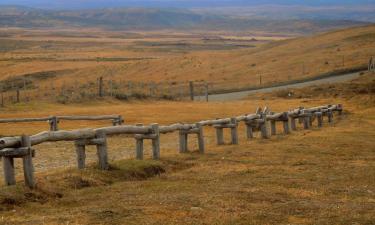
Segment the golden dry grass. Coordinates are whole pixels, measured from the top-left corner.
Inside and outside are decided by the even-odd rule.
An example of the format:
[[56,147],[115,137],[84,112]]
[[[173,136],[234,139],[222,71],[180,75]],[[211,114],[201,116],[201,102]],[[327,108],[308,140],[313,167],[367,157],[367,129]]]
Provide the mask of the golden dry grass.
[[[65,105],[36,101],[8,106],[0,111],[0,117],[35,117],[53,115],[75,115],[122,114],[127,124],[141,123],[146,124],[157,122],[162,125],[178,122],[194,122],[205,119],[228,117],[254,112],[258,106],[268,106],[275,112],[283,111],[300,106],[307,107],[333,103],[342,103],[345,109],[344,116],[336,117],[333,125],[324,124],[322,129],[299,130],[287,136],[279,134],[268,140],[259,139],[259,135],[252,140],[246,140],[244,124],[239,126],[240,144],[235,146],[231,145],[216,146],[214,129],[205,127],[206,154],[199,155],[194,137],[189,140],[190,153],[179,154],[177,134],[161,135],[161,161],[134,161],[134,139],[123,136],[109,137],[109,157],[112,169],[108,171],[100,171],[95,168],[96,155],[93,147],[88,148],[87,160],[90,165],[85,171],[75,170],[75,150],[72,142],[46,143],[36,146],[37,153],[33,161],[36,171],[37,189],[31,191],[23,186],[21,161],[16,161],[17,185],[10,187],[0,186],[0,224],[372,224],[375,219],[375,116],[374,93],[366,86],[373,81],[373,74],[367,74],[355,82],[334,86],[322,86],[320,90],[304,88],[306,92],[312,94],[289,99],[284,96],[265,95],[257,96],[241,101],[208,103],[196,102],[151,101],[125,102],[110,100]],[[1,124],[0,135],[33,134],[47,129],[48,125],[44,123],[27,123],[23,124]],[[342,38],[346,31],[351,38],[373,32],[373,27],[357,28],[354,36],[353,30],[341,31],[336,34],[322,35],[321,45]],[[109,122],[62,122],[61,129],[107,126]],[[343,42],[349,52],[357,54],[352,41]],[[145,158],[150,159],[150,143],[145,144]],[[239,59],[245,61],[251,58],[238,56],[245,51],[231,52]],[[227,66],[243,68],[226,57]],[[310,53],[319,52],[322,48],[316,46]],[[297,39],[289,42],[303,44],[302,40]],[[251,57],[262,59],[261,52]],[[313,95],[334,90],[328,95]],[[281,53],[283,46],[273,46]],[[296,45],[293,51],[306,55],[298,50]],[[355,91],[343,91],[355,86]],[[208,57],[208,61],[215,61],[214,57]],[[69,75],[61,79],[70,80]],[[285,56],[292,60],[294,55]],[[365,88],[368,92],[359,91]]]
[[[202,119],[231,116],[254,111],[257,106],[269,105],[273,111],[282,111],[302,105],[307,107],[330,103],[344,103],[345,111],[343,117],[335,117],[334,125],[325,124],[322,129],[300,130],[287,136],[280,134],[264,141],[258,137],[250,141],[245,139],[245,129],[242,124],[239,129],[240,142],[238,146],[216,146],[214,129],[205,128],[206,155],[199,155],[194,138],[190,140],[190,154],[177,154],[177,134],[163,135],[161,141],[161,162],[149,161],[122,160],[126,158],[134,158],[134,140],[121,136],[109,138],[109,155],[114,169],[107,172],[98,171],[92,166],[84,171],[76,171],[73,145],[66,142],[38,145],[35,161],[38,187],[34,192],[23,188],[22,177],[18,172],[19,185],[12,187],[2,187],[0,194],[2,223],[7,224],[192,224],[371,224],[374,220],[375,188],[375,150],[374,139],[375,129],[374,104],[362,104],[373,95],[363,92],[354,98],[333,97],[292,99],[261,97],[243,101],[218,103],[158,102],[147,102],[127,103],[111,102],[81,106],[75,105],[66,106],[46,104],[42,108],[29,106],[9,108],[1,116],[49,115],[52,111],[66,114],[95,113],[122,113],[128,123],[141,122],[145,124],[156,122],[167,124],[179,121],[193,122]],[[45,129],[45,125],[36,125],[21,129],[14,125],[5,128],[8,133],[31,133]],[[74,124],[66,123],[63,127],[99,126],[104,124]],[[88,152],[88,162],[95,163],[94,149],[90,148]],[[150,145],[146,144],[146,158],[150,158]],[[17,172],[22,171],[17,163]]]
[[[57,76],[52,78],[36,81],[40,88],[37,92],[44,92],[47,87],[59,87],[63,85],[73,86],[81,83],[96,82],[97,77],[102,76],[107,80],[113,79],[118,82],[136,81],[143,82],[155,81],[184,82],[191,80],[199,81],[204,80],[214,83],[213,89],[235,89],[259,85],[259,77],[262,76],[262,83],[266,85],[293,80],[305,79],[334,71],[365,66],[375,50],[375,25],[371,26],[352,28],[311,36],[270,42],[259,37],[260,41],[253,41],[243,37],[233,38],[226,35],[212,34],[213,39],[205,40],[206,34],[184,34],[172,33],[168,36],[155,33],[139,34],[135,37],[111,38],[114,34],[105,34],[99,31],[92,31],[89,37],[63,37],[45,32],[27,33],[1,39],[4,46],[10,41],[20,48],[0,53],[0,78],[3,79],[42,71],[55,72]],[[254,48],[237,48],[232,45],[254,45]],[[143,58],[141,60],[115,61],[122,58]]]

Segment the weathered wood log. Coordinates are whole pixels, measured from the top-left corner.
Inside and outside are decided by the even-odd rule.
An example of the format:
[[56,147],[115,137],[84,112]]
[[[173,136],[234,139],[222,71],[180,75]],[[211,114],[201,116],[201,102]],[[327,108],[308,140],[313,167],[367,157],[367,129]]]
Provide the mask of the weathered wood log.
[[228,124],[222,124],[212,126],[215,128],[230,128],[231,129],[236,127],[238,125],[230,123]]
[[263,113],[267,115],[270,113],[270,110],[268,106],[264,107],[264,108],[262,112]]
[[94,138],[95,136],[95,130],[91,129],[79,129],[81,130],[65,131],[60,131],[44,132],[31,136],[31,143],[32,145],[36,145],[45,142],[69,141],[73,141],[81,139],[87,139]]
[[253,125],[250,123],[245,123],[246,125],[246,129],[247,139],[252,139],[254,137],[253,134]]
[[[35,187],[34,174],[34,169],[32,161],[32,151],[28,151],[30,152],[22,158],[23,164],[24,178],[26,186],[27,186],[32,189]],[[24,135],[22,136],[21,137],[21,147],[25,147],[31,149],[31,141],[29,136]]]
[[268,130],[269,128],[269,124],[266,118],[267,115],[264,113],[262,113],[261,116],[261,118],[263,121],[260,126],[261,134],[262,138],[266,139],[270,138]]
[[[143,160],[144,156],[144,139],[142,138],[135,138],[136,140],[136,159],[141,160]],[[136,126],[142,127],[144,125],[142,124],[137,124]]]
[[188,139],[188,135],[187,133],[182,131],[181,129],[179,132],[179,149],[180,153],[184,153],[188,151],[188,147],[187,145]]
[[210,126],[215,125],[226,124],[230,123],[230,118],[226,118],[224,119],[220,119],[212,120],[202,121],[198,122],[203,126]]
[[289,120],[285,120],[287,121],[282,121],[283,123],[284,134],[286,134],[286,135],[290,133],[289,126]]
[[11,147],[15,148],[20,146],[20,143],[21,139],[18,135],[18,137],[5,137],[0,139],[0,149],[5,149],[3,148]]
[[105,141],[104,143],[96,145],[98,158],[98,165],[101,170],[108,170],[109,168],[108,160],[107,143],[106,138],[106,134],[104,130],[100,130],[96,131],[96,138],[100,139],[104,139]]
[[83,120],[93,121],[102,120],[118,120],[120,116],[121,115],[109,115],[93,116],[89,116],[83,115],[85,116],[58,116],[56,117],[60,120],[72,120],[70,121]]
[[51,116],[49,121],[50,127],[50,131],[58,131],[58,125],[59,121],[57,117],[55,116]]
[[0,123],[9,123],[26,122],[36,122],[49,121],[50,119],[50,117],[44,117],[42,118],[20,118],[4,119],[0,119]]
[[303,116],[303,121],[304,129],[310,129],[310,119],[312,119],[308,116],[304,117]]
[[305,109],[306,112],[313,113],[320,111],[323,109],[327,109],[331,106],[327,105],[323,105],[325,106],[321,106],[309,108]]
[[[125,134],[147,134],[151,132],[151,128],[146,126],[147,127],[125,126],[117,126],[115,127],[107,127],[96,129],[84,129],[69,131],[58,131],[42,132],[38,134],[31,136],[31,145],[37,145],[46,142],[71,141],[83,139],[90,139],[95,138],[95,133],[98,131],[102,131],[108,135]],[[16,147],[20,145],[21,137],[7,137],[0,139],[0,149],[8,147]]]
[[267,120],[272,121],[281,121],[288,120],[288,114],[287,112],[283,112],[281,113],[274,113],[267,115]]
[[214,128],[216,129],[217,145],[223,145],[224,143],[224,137],[223,128],[219,127],[216,127],[218,128]]
[[85,162],[86,156],[85,145],[81,144],[83,143],[79,141],[75,141],[75,146],[77,158],[77,165],[78,169],[84,169],[85,167]]
[[179,130],[183,133],[190,134],[195,134],[199,133],[199,129],[197,128],[191,128],[193,129],[185,130]]
[[189,86],[190,96],[190,100],[193,101],[194,101],[194,95],[195,97],[194,90],[194,85],[193,81],[189,81]]
[[238,140],[238,131],[237,133],[238,124],[236,120],[236,118],[231,118],[231,123],[233,126],[231,128],[231,142],[233,145],[237,145],[239,143]]
[[202,154],[206,153],[205,152],[205,145],[204,140],[203,127],[200,123],[196,123],[196,126],[199,132],[197,134],[198,144],[199,152]]
[[16,148],[7,148],[0,150],[0,157],[8,157],[17,158],[21,158],[31,153],[32,155],[36,152],[34,150],[28,147],[20,147]]
[[112,118],[112,122],[113,126],[118,126],[123,124],[124,122],[124,120],[120,114],[117,118],[113,119]]
[[327,111],[328,123],[332,124],[333,122],[333,114],[332,110],[329,110]]
[[16,183],[15,176],[14,159],[13,157],[2,157],[3,169],[4,173],[4,177],[5,185],[15,185]]
[[317,125],[318,127],[322,127],[323,123],[323,113],[321,112],[315,112],[315,113],[317,120]]
[[99,138],[95,138],[91,139],[88,139],[76,140],[75,143],[81,145],[98,145],[103,144],[107,141],[105,139]]
[[160,136],[159,125],[156,123],[151,125],[152,133],[152,134],[156,135],[156,138],[152,139],[153,159],[156,160],[160,159]]
[[236,117],[237,122],[246,121],[244,122],[249,121],[256,119],[258,119],[261,117],[257,114],[247,114],[249,115],[244,115]]
[[123,125],[121,126],[115,126],[100,128],[93,130],[96,131],[102,131],[106,133],[108,135],[127,134],[149,134],[151,131],[151,127],[147,126],[139,127],[135,126]]
[[160,133],[164,133],[162,134],[173,132],[180,130],[189,130],[195,127],[193,126],[195,125],[189,124],[183,124],[177,123],[179,124],[174,124],[167,126],[161,126],[159,127]]

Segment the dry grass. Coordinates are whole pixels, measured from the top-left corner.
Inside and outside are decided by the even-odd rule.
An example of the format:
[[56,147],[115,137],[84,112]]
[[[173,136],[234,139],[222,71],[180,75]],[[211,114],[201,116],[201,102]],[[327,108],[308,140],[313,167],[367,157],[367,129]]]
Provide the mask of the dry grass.
[[[322,129],[300,130],[287,136],[279,134],[266,141],[258,137],[246,141],[244,125],[239,126],[240,142],[238,146],[227,145],[216,146],[214,129],[205,127],[206,154],[199,155],[194,137],[189,140],[190,153],[177,154],[178,144],[177,134],[161,135],[161,161],[148,160],[140,161],[133,160],[135,147],[133,138],[118,136],[109,138],[109,154],[111,171],[100,171],[95,168],[95,148],[88,148],[88,168],[83,171],[76,170],[74,146],[71,142],[47,143],[36,146],[37,154],[34,161],[36,171],[37,189],[32,191],[23,186],[20,161],[16,162],[17,186],[0,188],[0,224],[328,224],[372,224],[375,219],[375,116],[374,94],[372,90],[373,74],[367,74],[355,82],[331,86],[322,86],[323,90],[304,89],[309,95],[302,95],[297,98],[276,97],[271,95],[253,96],[247,100],[220,103],[149,101],[127,103],[111,100],[78,104],[63,105],[41,102],[34,102],[9,106],[0,112],[0,117],[32,117],[53,115],[108,114],[123,114],[127,124],[141,123],[146,124],[152,123],[169,124],[177,122],[195,122],[203,119],[227,117],[254,112],[257,106],[269,106],[274,111],[285,111],[302,105],[306,107],[332,103],[343,103],[345,110],[343,117],[336,117],[333,125],[324,124]],[[1,135],[33,134],[47,129],[47,124],[41,123],[3,124],[0,128]],[[106,126],[108,122],[62,122],[61,129]],[[331,43],[334,39],[332,35],[323,35],[320,43]],[[145,159],[150,158],[150,143],[145,144]],[[327,90],[334,90],[328,95],[320,95],[316,98],[310,96]],[[372,27],[356,30],[357,34],[371,32]],[[350,31],[342,31],[333,36],[339,40],[343,34]],[[354,47],[348,44],[345,48],[354,54]],[[245,52],[237,51],[238,60],[249,60],[239,56]],[[261,59],[263,53],[255,53],[253,57]],[[273,47],[281,53],[282,45]],[[316,47],[311,53],[325,49]],[[288,53],[285,58],[294,59]],[[243,65],[233,63],[240,69]],[[362,92],[363,88],[370,91]]]
[[[166,37],[156,33],[148,34],[139,34],[135,37],[125,35],[124,38],[111,38],[114,34],[105,34],[98,31],[90,33],[93,37],[63,37],[45,32],[37,32],[32,35],[26,32],[1,40],[2,44],[13,46],[14,50],[5,51],[0,54],[0,78],[2,79],[45,71],[55,73],[54,77],[47,79],[34,81],[39,85],[38,93],[45,92],[52,87],[58,88],[64,85],[77,86],[78,83],[96,82],[97,77],[102,76],[107,80],[113,79],[119,82],[136,81],[143,82],[156,81],[181,82],[206,80],[215,83],[213,89],[235,89],[259,85],[259,76],[262,75],[263,84],[270,84],[292,80],[299,80],[335,71],[361,67],[365,66],[369,58],[375,50],[374,40],[375,26],[368,26],[347,29],[308,37],[277,41],[244,39],[242,37],[225,39],[226,35],[212,34],[179,34],[173,33]],[[215,38],[206,40],[205,36],[212,36]],[[235,46],[255,46],[246,48]],[[136,58],[141,60],[131,60]]]
[[[123,137],[110,138],[110,151],[111,165],[117,169],[106,172],[97,171],[93,166],[82,172],[73,168],[75,163],[73,145],[66,143],[44,144],[37,147],[37,155],[35,159],[38,187],[34,192],[23,188],[21,173],[18,177],[19,183],[16,187],[3,187],[0,194],[2,223],[7,224],[182,224],[373,224],[375,212],[375,179],[374,136],[375,130],[374,105],[362,105],[355,101],[340,98],[329,97],[320,99],[290,99],[250,100],[227,103],[208,103],[148,102],[127,104],[109,103],[99,106],[95,103],[91,106],[59,106],[52,109],[53,104],[42,108],[25,107],[23,112],[18,108],[8,109],[7,116],[34,115],[47,115],[52,111],[71,114],[80,113],[123,113],[129,123],[141,122],[146,123],[157,122],[164,124],[180,121],[192,122],[205,118],[221,117],[251,112],[259,105],[269,105],[273,111],[280,111],[301,105],[310,106],[335,102],[342,102],[346,110],[342,118],[336,117],[334,126],[324,125],[324,129],[300,130],[288,136],[278,135],[269,140],[263,140],[259,138],[249,141],[245,139],[244,127],[240,126],[240,145],[236,146],[227,145],[219,147],[215,145],[214,130],[210,128],[205,129],[207,152],[204,156],[197,153],[193,138],[190,143],[191,153],[179,155],[177,151],[177,134],[163,135],[161,140],[162,160],[157,162],[147,160],[143,162],[121,159],[134,157],[134,140]],[[22,132],[31,133],[44,127],[28,127]],[[95,159],[93,149],[89,149],[89,162],[93,163]],[[6,127],[7,131],[14,133],[20,132],[18,128]],[[146,158],[150,157],[150,146],[146,145]],[[65,124],[66,127],[82,126],[77,124]],[[365,99],[369,95],[365,94],[361,97]],[[56,165],[60,168],[52,170]],[[17,171],[21,171],[18,164]]]

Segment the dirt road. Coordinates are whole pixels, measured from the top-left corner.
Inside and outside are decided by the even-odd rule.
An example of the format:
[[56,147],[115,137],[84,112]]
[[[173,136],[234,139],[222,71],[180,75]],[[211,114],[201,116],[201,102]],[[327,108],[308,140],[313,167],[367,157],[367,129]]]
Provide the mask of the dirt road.
[[[360,73],[361,72],[354,72],[356,73],[351,73],[347,74],[334,76],[326,78],[319,79],[311,81],[302,82],[298,83],[285,85],[274,87],[265,88],[254,90],[243,91],[235,92],[220,94],[215,94],[209,95],[209,101],[227,101],[243,99],[244,98],[251,94],[258,93],[264,93],[291,88],[300,88],[308,86],[321,84],[332,83],[342,82],[354,79],[355,78],[359,77]],[[195,96],[195,100],[198,101],[206,101],[205,96]]]

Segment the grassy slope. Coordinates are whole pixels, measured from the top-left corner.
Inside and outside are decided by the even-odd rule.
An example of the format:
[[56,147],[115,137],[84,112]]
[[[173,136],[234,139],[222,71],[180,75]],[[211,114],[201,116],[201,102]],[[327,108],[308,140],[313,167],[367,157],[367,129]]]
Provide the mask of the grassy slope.
[[[21,183],[18,187],[2,187],[0,194],[3,220],[10,223],[87,224],[250,224],[371,224],[374,219],[375,189],[374,138],[375,128],[374,108],[372,92],[366,93],[354,93],[345,97],[332,95],[321,98],[284,99],[261,96],[267,100],[254,99],[230,103],[185,103],[186,107],[182,111],[180,103],[158,103],[150,115],[150,104],[137,103],[111,107],[99,106],[97,110],[115,111],[122,108],[132,124],[138,116],[145,123],[155,122],[166,123],[178,120],[193,121],[204,118],[232,115],[251,111],[258,105],[268,104],[272,110],[279,111],[300,105],[310,106],[335,102],[343,103],[346,111],[342,117],[336,117],[334,126],[325,125],[322,129],[314,128],[308,131],[300,130],[288,136],[278,135],[269,140],[256,139],[249,141],[245,140],[244,127],[240,127],[240,146],[227,145],[218,147],[214,142],[215,132],[210,128],[206,129],[207,153],[201,156],[196,152],[180,155],[176,153],[176,134],[162,136],[162,159],[160,163],[149,161],[142,162],[124,161],[110,161],[118,169],[107,172],[100,172],[91,167],[82,173],[72,169],[52,172],[47,169],[37,168],[38,189],[34,191],[24,190]],[[44,160],[55,161],[71,161],[67,166],[74,166],[74,155],[72,146],[65,143],[38,146],[38,154],[35,160],[38,165]],[[110,159],[127,149],[135,149],[122,137],[113,137],[110,146]],[[49,114],[50,108],[32,109],[22,112],[18,109],[6,113],[23,114]],[[80,109],[75,106],[60,107],[61,112],[78,113],[91,108]],[[372,73],[355,82],[363,86],[373,79]],[[159,176],[146,179],[154,174]],[[195,143],[190,149],[196,149]],[[57,145],[65,147],[59,149]],[[149,154],[147,145],[147,158]],[[353,84],[345,84],[349,87]]]
[[[239,88],[253,86],[259,84],[259,74],[262,75],[263,84],[292,80],[298,80],[338,70],[365,66],[369,58],[375,50],[375,26],[367,26],[336,31],[318,35],[274,42],[266,44],[262,42],[246,42],[246,44],[255,44],[256,48],[228,50],[224,45],[234,41],[203,41],[202,36],[190,37],[179,36],[167,38],[149,37],[144,44],[137,39],[113,39],[105,37],[103,33],[98,33],[96,38],[53,38],[42,32],[39,37],[25,37],[30,42],[25,42],[22,50],[7,51],[1,54],[4,61],[0,61],[0,77],[4,79],[24,74],[46,71],[52,74],[52,78],[36,81],[41,87],[50,85],[54,80],[54,87],[80,82],[84,83],[88,81],[96,82],[97,76],[102,76],[106,79],[112,79],[124,81],[132,80],[146,82],[202,80],[214,82],[214,89],[231,88]],[[153,58],[133,61],[113,60],[117,58]],[[172,45],[181,42],[189,44],[186,46]],[[158,46],[166,43],[173,44],[170,46]],[[108,59],[97,61],[97,57]],[[216,44],[216,50],[209,49]],[[237,41],[233,44],[242,44]],[[17,41],[14,45],[18,46]]]

